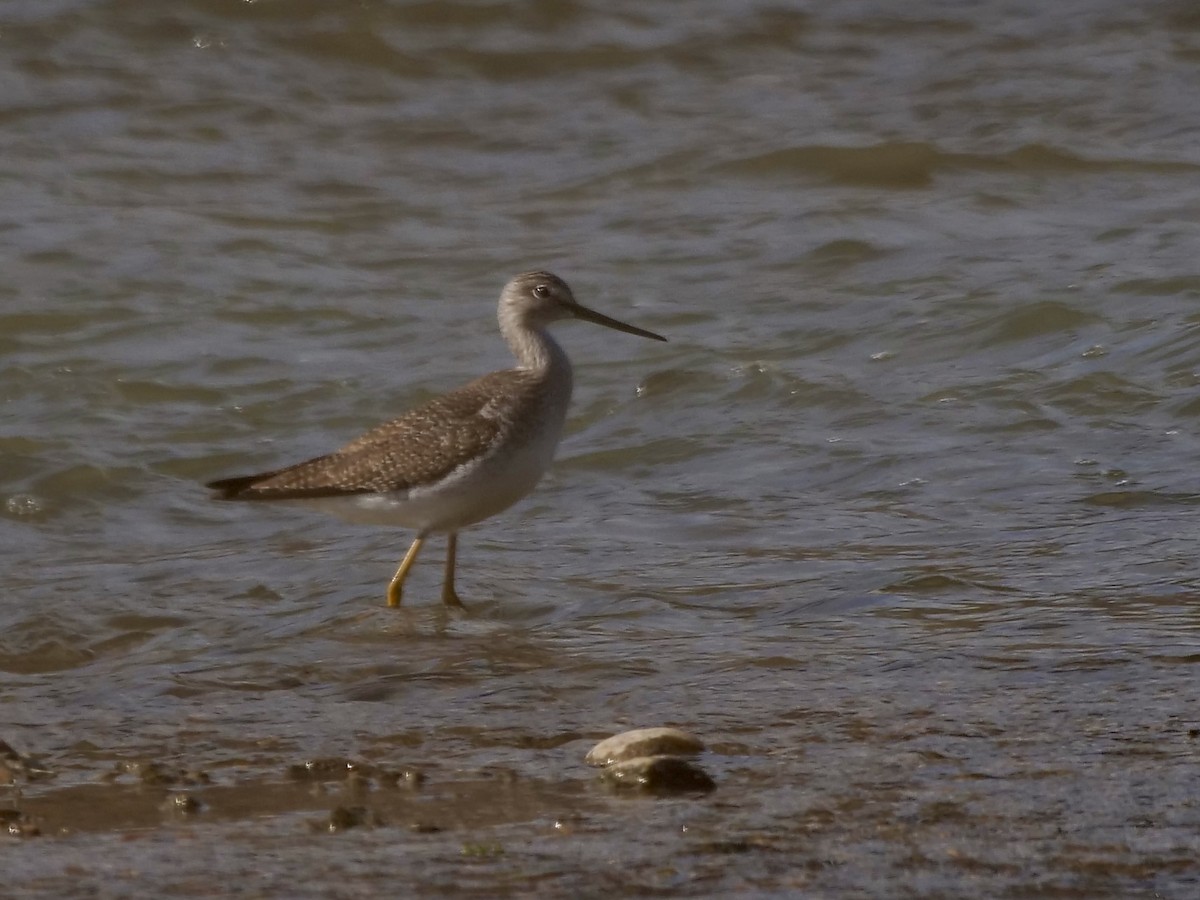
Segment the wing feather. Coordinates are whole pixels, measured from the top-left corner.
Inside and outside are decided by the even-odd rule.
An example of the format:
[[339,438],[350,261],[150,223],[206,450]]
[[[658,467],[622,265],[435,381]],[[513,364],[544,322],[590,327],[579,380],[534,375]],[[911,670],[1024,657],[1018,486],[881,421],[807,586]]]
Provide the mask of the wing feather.
[[488,454],[519,423],[530,404],[538,403],[539,384],[533,372],[515,368],[486,375],[458,389],[435,398],[396,419],[372,429],[335,452],[277,470],[217,480],[206,485],[220,493],[220,499],[237,500],[310,499],[368,493],[396,492],[439,481],[466,461]]

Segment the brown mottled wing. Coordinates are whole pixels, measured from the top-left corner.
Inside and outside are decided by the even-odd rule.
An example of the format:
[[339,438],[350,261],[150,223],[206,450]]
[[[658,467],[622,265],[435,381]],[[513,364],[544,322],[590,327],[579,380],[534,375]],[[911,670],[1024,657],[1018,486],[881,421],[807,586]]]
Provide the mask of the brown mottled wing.
[[369,493],[399,491],[440,480],[465,461],[486,453],[521,417],[522,408],[537,400],[537,381],[531,372],[515,369],[491,373],[369,431],[336,452],[278,470],[210,482],[207,486],[222,493],[220,499],[243,500],[303,499]]

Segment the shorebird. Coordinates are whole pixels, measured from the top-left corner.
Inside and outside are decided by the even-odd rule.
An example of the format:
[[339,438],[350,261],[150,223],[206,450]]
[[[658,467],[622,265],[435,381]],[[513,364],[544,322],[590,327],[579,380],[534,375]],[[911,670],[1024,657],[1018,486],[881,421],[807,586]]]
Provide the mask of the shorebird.
[[517,275],[502,289],[498,309],[499,328],[517,360],[516,368],[492,372],[369,431],[337,451],[273,471],[208,482],[222,500],[297,502],[331,512],[353,523],[402,526],[418,532],[387,588],[387,606],[399,607],[405,581],[427,537],[438,532],[449,536],[441,601],[448,606],[463,607],[454,586],[458,532],[503,511],[532,491],[551,463],[562,432],[574,382],[570,360],[547,329],[555,321],[575,318],[653,340],[666,341],[663,336],[619,321],[580,305],[563,279],[542,270]]

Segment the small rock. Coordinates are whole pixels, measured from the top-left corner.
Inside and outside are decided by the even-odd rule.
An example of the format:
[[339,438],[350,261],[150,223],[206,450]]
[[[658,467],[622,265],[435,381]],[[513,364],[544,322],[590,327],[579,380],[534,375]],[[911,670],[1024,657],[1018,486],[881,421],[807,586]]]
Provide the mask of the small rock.
[[165,812],[180,816],[189,816],[194,815],[202,809],[202,803],[187,793],[179,792],[168,796],[162,805]]
[[100,777],[105,781],[114,782],[127,775],[135,776],[145,786],[170,787],[182,784],[189,785],[198,785],[211,783],[207,773],[197,770],[182,770],[157,761],[117,761],[112,770]]
[[380,777],[381,782],[384,786],[414,791],[419,789],[426,782],[426,776],[419,770],[408,768],[399,770],[385,772]]
[[630,789],[660,795],[713,791],[716,785],[710,776],[696,764],[680,757],[659,755],[622,760],[607,767],[601,777],[614,788],[625,790]]
[[142,784],[152,786],[168,786],[177,782],[176,773],[170,771],[163,765],[157,762],[144,762],[136,761],[119,764],[124,772],[136,776]]
[[290,779],[300,781],[338,781],[345,780],[350,774],[361,770],[361,765],[352,760],[338,757],[310,759],[301,764],[294,764],[287,767],[286,774]]
[[377,827],[383,824],[381,818],[372,810],[366,807],[358,806],[351,807],[339,806],[330,812],[326,828],[330,832],[338,832],[358,827]]
[[11,837],[21,838],[36,837],[41,835],[41,831],[38,825],[26,815],[15,809],[0,809],[0,828]]
[[595,766],[607,766],[620,761],[652,756],[690,756],[698,754],[705,749],[704,744],[694,736],[675,728],[656,727],[628,731],[606,739],[595,746],[584,759],[587,764]]
[[52,777],[55,773],[35,757],[19,753],[5,741],[0,738],[0,765],[7,774],[7,778],[4,783],[15,783],[17,777],[22,777],[30,781]]

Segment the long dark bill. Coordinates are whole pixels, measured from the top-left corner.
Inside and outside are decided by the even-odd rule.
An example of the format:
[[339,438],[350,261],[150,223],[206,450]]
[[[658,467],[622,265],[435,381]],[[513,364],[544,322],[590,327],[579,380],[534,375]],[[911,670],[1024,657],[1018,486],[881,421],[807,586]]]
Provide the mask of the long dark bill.
[[622,332],[659,341],[666,342],[666,338],[653,332],[629,325],[583,306],[576,304],[573,308],[574,315],[578,318]]

